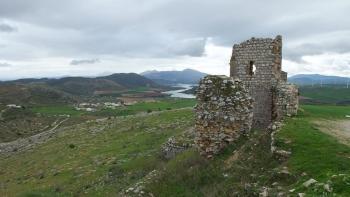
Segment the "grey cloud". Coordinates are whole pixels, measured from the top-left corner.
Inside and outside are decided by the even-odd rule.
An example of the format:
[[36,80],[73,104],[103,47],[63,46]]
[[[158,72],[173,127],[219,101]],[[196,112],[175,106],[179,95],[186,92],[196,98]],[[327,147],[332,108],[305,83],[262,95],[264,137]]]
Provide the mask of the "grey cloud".
[[12,65],[8,63],[0,63],[0,67],[11,67]]
[[195,57],[199,57],[203,55],[205,49],[206,39],[200,38],[198,39],[191,39],[181,40],[175,44],[172,45],[168,47],[168,52],[171,54],[182,55],[186,55]]
[[9,33],[17,31],[17,28],[16,28],[4,23],[3,23],[1,24],[0,25],[0,32],[4,32]]
[[[150,57],[173,58],[180,56],[200,56],[204,53],[205,39],[211,37],[214,44],[230,47],[235,43],[253,37],[273,37],[279,34],[283,35],[285,48],[284,54],[287,58],[297,60],[303,55],[322,53],[326,50],[332,52],[350,52],[350,46],[341,38],[330,38],[332,41],[325,42],[327,38],[317,41],[310,42],[306,37],[312,37],[333,32],[350,30],[350,20],[347,13],[350,8],[350,1],[335,1],[330,3],[329,0],[309,1],[300,0],[288,1],[272,0],[268,1],[254,0],[242,0],[238,1],[226,0],[153,0],[145,1],[131,0],[127,1],[119,0],[111,1],[87,0],[83,1],[75,0],[64,0],[60,1],[42,0],[31,1],[19,0],[1,0],[0,5],[0,17],[26,24],[32,28],[10,41],[15,43],[19,41],[30,46],[37,46],[38,55],[46,54],[50,56],[88,56],[109,55],[135,57]],[[18,50],[14,49],[13,54]]]
[[350,42],[346,42],[346,41],[350,35],[350,31],[344,31],[340,32],[332,32],[327,34],[321,35],[316,35],[313,37],[307,37],[303,39],[297,39],[296,44],[292,42],[286,44],[284,48],[285,58],[297,62],[302,62],[301,57],[307,55],[316,55],[326,53],[345,53],[350,52]]
[[79,60],[73,60],[69,63],[72,65],[76,65],[87,64],[94,64],[100,62],[100,60],[98,59],[83,59]]

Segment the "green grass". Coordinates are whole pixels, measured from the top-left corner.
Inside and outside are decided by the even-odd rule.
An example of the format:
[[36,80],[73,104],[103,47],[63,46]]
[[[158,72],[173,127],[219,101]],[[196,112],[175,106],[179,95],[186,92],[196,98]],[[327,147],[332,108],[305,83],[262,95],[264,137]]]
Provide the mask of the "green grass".
[[84,112],[76,110],[75,110],[73,106],[63,105],[59,106],[37,106],[31,107],[32,112],[37,113],[38,113],[49,116],[56,115],[62,115],[64,114],[74,116],[79,116],[83,114]]
[[142,112],[146,112],[161,111],[189,107],[193,107],[196,103],[195,99],[163,99],[158,101],[152,102],[140,102],[130,106],[121,107],[114,109],[103,109],[99,111],[91,113],[90,112],[91,115],[104,116],[118,116],[133,115]]
[[58,137],[36,147],[33,151],[20,153],[8,158],[0,158],[0,181],[1,185],[0,192],[3,196],[115,196],[123,189],[141,179],[152,170],[157,168],[163,161],[158,155],[161,144],[169,137],[181,132],[193,124],[193,115],[190,109],[185,110],[169,111],[142,117],[132,117],[108,120],[101,123],[92,122],[84,125],[73,126]]
[[133,88],[126,92],[129,93],[139,93],[147,91],[151,90],[150,89],[149,87],[135,87],[137,88]]
[[[292,152],[291,157],[284,163],[276,162],[270,153],[270,134],[259,131],[253,131],[249,137],[241,137],[237,143],[231,145],[212,160],[208,160],[200,156],[196,149],[192,148],[170,160],[164,160],[159,155],[161,144],[165,142],[168,137],[180,134],[194,124],[192,109],[186,109],[167,111],[168,108],[180,108],[194,105],[194,100],[170,100],[154,103],[140,103],[129,108],[127,114],[149,110],[164,112],[142,116],[113,118],[100,123],[92,122],[78,126],[73,126],[58,137],[38,146],[30,152],[19,153],[9,158],[0,158],[0,193],[10,196],[117,196],[121,192],[144,178],[152,170],[156,169],[162,173],[146,186],[146,191],[151,192],[156,196],[232,196],[236,195],[247,196],[257,196],[263,186],[271,187],[272,183],[277,182],[282,186],[287,194],[289,189],[296,188],[296,192],[303,192],[311,196],[328,196],[324,191],[307,189],[300,185],[305,181],[312,178],[324,183],[330,181],[335,193],[339,196],[350,196],[350,179],[345,178],[350,174],[350,147],[341,144],[334,138],[319,131],[313,124],[313,120],[327,119],[334,120],[343,119],[350,111],[350,107],[303,105],[297,117],[288,118],[284,127],[277,135],[279,146]],[[280,177],[277,172],[283,166],[287,166],[293,176],[286,178]],[[280,191],[273,187],[269,193],[273,196]],[[344,178],[332,178],[332,175],[345,174]],[[234,151],[238,152],[237,158],[231,161]],[[308,174],[304,178],[300,175],[304,172]]]
[[332,104],[345,102],[350,103],[350,87],[349,89],[344,86],[326,86],[322,87],[303,86],[299,87],[300,95],[313,99],[320,101],[320,102]]
[[73,106],[63,106],[65,105],[59,106],[37,106],[31,107],[31,111],[35,113],[40,113],[47,116],[67,114],[73,116],[89,115],[96,116],[105,116],[103,117],[112,116],[119,116],[132,115],[136,114],[140,112],[146,112],[159,111],[175,109],[187,107],[193,107],[196,103],[195,99],[163,99],[158,101],[152,102],[140,102],[130,106],[120,107],[113,109],[104,109],[94,112],[88,112],[75,110]]
[[127,109],[133,111],[144,111],[151,110],[155,111],[164,110],[174,109],[188,107],[192,107],[194,106],[196,102],[195,99],[165,99],[155,102],[144,102],[138,103],[134,105],[128,106]]
[[[345,174],[350,175],[350,147],[339,143],[338,140],[333,137],[321,132],[312,124],[312,120],[319,119],[329,119],[333,120],[338,119],[343,119],[345,115],[350,113],[350,107],[326,106],[307,106],[302,107],[303,111],[297,117],[288,119],[288,120],[282,130],[278,135],[280,142],[280,146],[284,147],[292,151],[292,155],[288,161],[288,165],[295,175],[299,175],[305,172],[308,174],[306,177],[302,178],[300,182],[305,181],[310,178],[313,178],[321,182],[325,183],[330,180],[332,182],[332,175]],[[343,182],[334,186],[334,189],[337,194],[343,196],[350,196],[350,186]],[[314,195],[321,195],[317,192],[308,190],[307,193]],[[305,192],[305,188],[299,187],[299,190]],[[300,186],[301,182],[292,186],[294,187]],[[285,141],[291,141],[287,144],[283,143]]]
[[317,118],[336,119],[344,119],[346,115],[350,115],[350,106],[341,106],[323,105],[302,105],[301,113],[298,115],[299,119],[305,118],[305,119],[309,120],[310,118],[313,119]]

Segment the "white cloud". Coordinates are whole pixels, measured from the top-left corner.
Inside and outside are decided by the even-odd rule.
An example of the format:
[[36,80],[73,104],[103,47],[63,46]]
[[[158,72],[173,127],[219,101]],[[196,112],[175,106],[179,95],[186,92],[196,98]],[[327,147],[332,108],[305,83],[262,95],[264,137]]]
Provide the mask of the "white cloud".
[[283,63],[284,69],[290,74],[288,75],[293,75],[301,73],[310,74],[316,73],[324,75],[333,75],[349,77],[350,75],[350,52],[341,54],[335,53],[327,53],[315,55],[303,56],[301,62],[296,62],[284,59]]

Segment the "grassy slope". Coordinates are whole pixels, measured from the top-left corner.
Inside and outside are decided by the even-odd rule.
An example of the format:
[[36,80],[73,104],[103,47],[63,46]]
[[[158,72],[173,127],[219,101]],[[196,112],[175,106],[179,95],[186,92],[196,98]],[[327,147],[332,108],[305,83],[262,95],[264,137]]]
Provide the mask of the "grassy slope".
[[[292,150],[292,156],[287,163],[293,173],[299,175],[305,172],[309,175],[304,177],[296,184],[291,187],[298,187],[299,191],[305,192],[305,188],[300,187],[300,183],[310,178],[313,178],[324,183],[325,183],[329,180],[335,184],[334,191],[342,196],[350,196],[350,180],[338,183],[338,180],[332,180],[332,175],[345,174],[350,175],[350,147],[339,143],[335,138],[321,132],[312,125],[311,121],[315,119],[343,119],[345,115],[350,113],[350,107],[324,106],[315,106],[307,105],[303,107],[303,111],[297,117],[289,119],[282,131],[278,134],[281,143],[280,145]],[[308,193],[315,195],[320,195],[323,193],[309,190]],[[283,141],[291,141],[287,144],[283,143]]]
[[[167,138],[182,131],[192,125],[192,114],[190,109],[185,110],[162,112],[161,114],[139,117],[132,117],[108,120],[99,124],[94,122],[86,125],[81,125],[77,127],[73,126],[57,138],[35,148],[32,152],[20,153],[12,157],[0,160],[0,193],[4,195],[13,196],[17,195],[30,196],[68,196],[72,195],[85,196],[114,196],[122,189],[135,182],[157,167],[162,162],[158,156],[158,152],[161,145]],[[97,132],[102,129],[104,132]]]
[[[187,107],[192,107],[195,103],[195,99],[163,99],[157,102],[138,103],[132,106],[120,107],[116,109],[104,109],[100,111],[94,112],[79,111],[75,110],[73,106],[67,105],[56,105],[36,106],[32,106],[25,109],[17,109],[6,110],[6,112],[2,113],[2,121],[0,118],[0,142],[5,142],[12,141],[18,138],[30,136],[42,131],[45,128],[56,120],[61,118],[57,116],[65,114],[70,115],[70,118],[64,122],[62,126],[68,126],[80,123],[89,120],[104,117],[116,116],[133,115],[142,112],[146,112],[166,110]],[[6,109],[5,105],[1,105],[0,109]],[[40,115],[36,115],[38,112]]]
[[[278,135],[279,145],[292,150],[292,155],[288,161],[280,164],[269,155],[269,141],[268,137],[260,134],[253,134],[250,141],[242,140],[245,146],[234,145],[210,162],[198,156],[196,152],[192,150],[184,153],[168,163],[164,174],[157,183],[153,183],[148,186],[151,191],[159,196],[167,196],[176,194],[180,196],[229,196],[233,195],[246,196],[257,196],[263,186],[270,187],[269,195],[274,196],[279,192],[289,193],[289,189],[296,189],[293,195],[299,192],[308,194],[312,196],[329,196],[323,188],[317,190],[304,188],[301,184],[312,178],[324,183],[329,182],[334,191],[339,196],[350,196],[350,147],[340,144],[336,139],[317,130],[310,122],[314,119],[324,118],[333,119],[340,119],[350,112],[350,107],[324,106],[303,106],[301,112],[297,117],[288,119],[283,129]],[[227,168],[225,164],[232,157],[233,149],[237,149],[240,154],[237,156],[236,161],[232,161],[232,166]],[[284,177],[277,173],[283,166],[287,166],[292,175]],[[272,185],[275,181],[284,188],[280,190]],[[332,178],[332,175],[346,174],[345,175]],[[308,175],[301,177],[304,172]]]
[[[249,138],[242,137],[238,144],[232,145],[214,159],[209,161],[199,156],[195,149],[190,149],[168,161],[163,160],[158,156],[160,146],[169,136],[176,135],[194,124],[192,110],[167,111],[151,116],[120,118],[99,124],[95,123],[77,128],[73,127],[58,138],[40,146],[29,153],[22,153],[0,161],[0,191],[10,196],[21,194],[25,196],[39,194],[53,196],[114,196],[143,178],[146,174],[154,169],[162,170],[162,174],[146,186],[147,191],[159,196],[230,196],[236,193],[245,196],[257,196],[262,186],[272,187],[270,194],[275,194],[280,191],[271,185],[277,181],[287,194],[289,189],[296,188],[296,192],[305,192],[314,196],[322,196],[324,190],[318,191],[308,190],[300,185],[310,177],[325,183],[330,179],[335,192],[340,196],[350,196],[350,180],[331,178],[335,174],[350,174],[350,148],[337,142],[334,138],[318,131],[311,123],[312,119],[319,118],[341,119],[350,111],[350,107],[322,106],[303,106],[300,114],[296,117],[288,119],[282,131],[277,134],[279,145],[292,150],[292,155],[287,162],[281,164],[274,160],[269,152],[269,135],[261,132],[253,132]],[[287,166],[294,176],[283,178],[278,174],[282,166]],[[308,174],[303,177],[299,176],[304,172]]]
[[39,132],[41,132],[46,128],[47,128],[59,118],[55,117],[40,117],[36,116],[33,112],[27,109],[19,108],[21,109],[3,107],[3,108],[0,107],[1,114],[0,123],[0,142],[6,142],[15,140],[19,138],[26,137],[30,136]]

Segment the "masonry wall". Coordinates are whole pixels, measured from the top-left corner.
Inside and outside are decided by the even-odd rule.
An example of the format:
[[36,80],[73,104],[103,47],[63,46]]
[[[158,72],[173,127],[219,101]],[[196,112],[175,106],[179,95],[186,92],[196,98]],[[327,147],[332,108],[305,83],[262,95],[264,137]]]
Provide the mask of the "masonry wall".
[[284,117],[285,116],[292,116],[297,114],[299,104],[299,100],[298,98],[299,94],[297,86],[292,84],[284,83],[280,83],[282,84],[279,84],[276,90],[277,90],[277,109],[278,119],[280,119]]
[[197,92],[197,104],[195,108],[196,115],[195,122],[195,131],[196,135],[195,139],[195,143],[199,149],[201,154],[209,158],[216,154],[230,143],[235,141],[240,136],[249,132],[251,128],[253,117],[253,101],[244,85],[242,81],[225,76],[216,76],[210,75],[201,80]]
[[253,128],[265,128],[278,116],[277,111],[278,106],[276,106],[277,101],[276,88],[279,83],[286,80],[287,73],[281,71],[282,54],[282,40],[281,36],[277,36],[275,39],[267,38],[252,38],[240,44],[235,44],[233,47],[232,56],[230,62],[230,76],[232,77],[241,79],[249,91],[254,100],[253,110],[254,108]]

